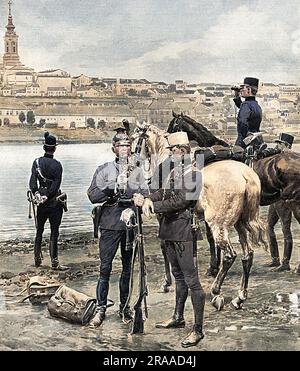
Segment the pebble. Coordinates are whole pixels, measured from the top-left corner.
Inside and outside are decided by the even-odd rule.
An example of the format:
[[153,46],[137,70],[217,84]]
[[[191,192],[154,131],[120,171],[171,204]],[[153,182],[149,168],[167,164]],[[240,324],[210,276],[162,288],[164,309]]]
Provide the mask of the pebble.
[[237,326],[233,325],[232,326],[226,327],[225,326],[225,331],[237,331],[238,330]]

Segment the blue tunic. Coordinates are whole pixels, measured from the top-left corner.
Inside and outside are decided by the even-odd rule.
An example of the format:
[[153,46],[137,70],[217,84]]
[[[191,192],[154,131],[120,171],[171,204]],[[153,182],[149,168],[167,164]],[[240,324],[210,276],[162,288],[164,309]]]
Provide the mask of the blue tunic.
[[247,148],[243,141],[246,137],[248,133],[252,132],[252,133],[260,131],[260,126],[262,119],[262,110],[258,103],[255,99],[255,97],[248,97],[243,103],[241,98],[235,98],[234,101],[236,105],[239,109],[237,120],[237,129],[238,137],[235,144],[243,148]]

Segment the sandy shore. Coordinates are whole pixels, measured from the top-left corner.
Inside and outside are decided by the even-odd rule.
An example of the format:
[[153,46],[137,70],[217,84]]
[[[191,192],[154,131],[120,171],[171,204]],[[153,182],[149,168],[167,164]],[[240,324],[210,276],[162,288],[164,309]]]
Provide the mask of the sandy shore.
[[[31,276],[38,275],[56,279],[65,284],[88,294],[94,297],[99,270],[98,243],[87,235],[64,239],[60,245],[60,261],[72,268],[67,272],[53,272],[49,267],[49,260],[46,242],[43,246],[44,258],[43,266],[38,268],[33,267],[33,245],[31,240],[6,242],[0,245],[0,350],[177,350],[181,350],[180,341],[188,332],[193,320],[190,299],[188,298],[186,308],[186,328],[174,330],[157,330],[154,323],[172,315],[174,302],[174,291],[167,294],[162,293],[160,288],[163,275],[163,261],[156,235],[156,228],[145,228],[146,260],[147,268],[149,317],[145,323],[145,335],[130,335],[130,327],[123,324],[117,314],[118,304],[118,278],[121,271],[121,259],[119,253],[116,257],[111,277],[109,297],[117,303],[114,307],[109,308],[107,318],[101,327],[95,330],[71,324],[51,317],[45,306],[32,306],[29,302],[19,303],[20,298],[15,295],[21,291]],[[230,305],[230,300],[235,297],[239,286],[241,271],[241,261],[237,258],[223,286],[226,304],[223,312],[217,312],[210,304],[209,295],[207,295],[205,314],[205,338],[198,346],[188,350],[300,350],[299,302],[300,298],[299,277],[293,271],[281,273],[272,272],[262,265],[269,261],[269,254],[257,247],[250,282],[249,297],[242,310],[236,311]],[[213,279],[204,275],[210,259],[206,241],[198,242],[200,276],[204,289],[208,293]],[[293,270],[298,265],[295,257],[292,262]],[[282,246],[282,238],[278,241]]]

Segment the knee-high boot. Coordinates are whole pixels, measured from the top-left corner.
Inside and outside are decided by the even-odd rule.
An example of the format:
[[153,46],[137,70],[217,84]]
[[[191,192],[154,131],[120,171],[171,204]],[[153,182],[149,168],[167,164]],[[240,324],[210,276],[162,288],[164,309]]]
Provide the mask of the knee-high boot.
[[58,240],[56,239],[51,239],[50,242],[49,246],[49,250],[51,262],[52,268],[56,268],[59,266],[58,255]]
[[184,314],[184,310],[185,304],[188,294],[188,288],[184,280],[177,280],[176,283],[176,301],[175,308],[173,316],[165,321],[157,323],[156,326],[158,328],[177,328],[184,327],[185,325]]
[[194,313],[194,325],[192,330],[189,334],[181,343],[182,347],[186,347],[185,348],[197,345],[200,340],[204,338],[204,335],[202,331],[203,323],[204,310],[205,300],[205,295],[204,291],[201,289],[199,290],[191,290],[191,297]]
[[41,250],[42,238],[36,237],[34,245],[34,254],[35,266],[38,267],[41,265],[42,261],[42,252]]

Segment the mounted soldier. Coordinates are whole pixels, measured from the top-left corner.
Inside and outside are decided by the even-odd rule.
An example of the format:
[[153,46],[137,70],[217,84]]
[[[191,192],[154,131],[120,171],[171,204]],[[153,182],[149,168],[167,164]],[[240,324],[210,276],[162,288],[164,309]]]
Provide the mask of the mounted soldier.
[[57,142],[55,137],[46,132],[44,136],[45,139],[43,148],[45,152],[44,156],[34,160],[32,167],[29,185],[31,191],[34,196],[31,201],[37,206],[36,225],[36,234],[34,246],[34,256],[35,266],[38,267],[42,264],[42,255],[41,246],[45,223],[49,218],[51,232],[49,248],[52,268],[58,270],[65,270],[69,268],[59,264],[58,257],[58,245],[59,229],[62,219],[64,206],[60,199],[61,193],[60,189],[62,178],[63,169],[61,163],[54,158],[54,154],[56,150]]
[[87,193],[90,200],[93,204],[102,203],[101,214],[99,222],[100,232],[99,248],[100,254],[100,275],[96,289],[97,303],[98,307],[95,315],[90,324],[91,327],[97,327],[101,325],[106,315],[108,291],[109,291],[109,281],[112,268],[112,262],[120,245],[122,260],[122,271],[119,282],[120,296],[119,316],[126,322],[132,321],[132,313],[129,306],[125,306],[128,297],[130,277],[132,253],[132,248],[128,248],[126,237],[126,224],[120,219],[122,212],[132,204],[131,200],[135,192],[139,192],[145,195],[148,194],[148,187],[145,182],[141,168],[135,168],[130,165],[131,143],[125,128],[116,128],[117,132],[112,141],[112,150],[116,157],[114,161],[105,163],[97,168]]

